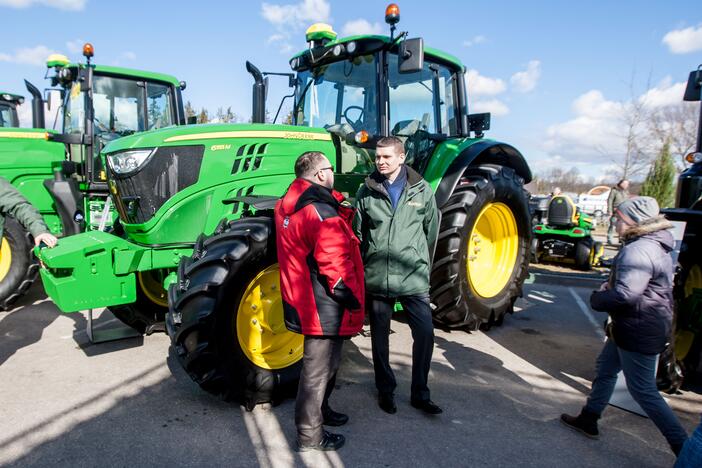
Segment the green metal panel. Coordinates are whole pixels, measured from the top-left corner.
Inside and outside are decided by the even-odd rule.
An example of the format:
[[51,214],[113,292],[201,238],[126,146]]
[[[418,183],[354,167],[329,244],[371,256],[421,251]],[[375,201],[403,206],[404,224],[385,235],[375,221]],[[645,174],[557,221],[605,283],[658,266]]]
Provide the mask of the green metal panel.
[[485,139],[469,138],[454,138],[438,144],[423,175],[423,176],[429,183],[434,191],[436,191],[444,175],[457,156],[464,150],[474,144],[481,141],[485,141]]
[[49,141],[44,137],[49,133],[55,133],[42,129],[24,129],[8,128],[0,130],[0,175],[10,181],[40,212],[43,216],[52,233],[58,234],[62,232],[61,222],[56,212],[53,199],[42,182],[53,177],[52,167],[65,159],[65,146],[61,143]]

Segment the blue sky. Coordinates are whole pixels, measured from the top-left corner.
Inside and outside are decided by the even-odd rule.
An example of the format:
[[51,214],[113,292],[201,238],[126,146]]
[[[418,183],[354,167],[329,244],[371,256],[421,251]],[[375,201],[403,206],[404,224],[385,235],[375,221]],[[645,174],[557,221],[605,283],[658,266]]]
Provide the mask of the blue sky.
[[[694,1],[584,1],[580,2],[444,1],[402,1],[400,29],[425,38],[425,44],[457,55],[470,71],[468,75],[472,111],[493,111],[491,137],[512,143],[526,155],[536,173],[551,167],[577,167],[588,176],[602,175],[621,151],[621,133],[612,129],[621,124],[618,114],[627,101],[647,96],[649,102],[665,104],[679,101],[687,74],[702,62],[702,9]],[[247,58],[265,71],[287,71],[289,55],[305,47],[304,29],[318,19],[331,23],[337,32],[387,32],[383,19],[385,2],[369,1],[300,0],[227,2],[201,0],[197,2],[65,0],[0,0],[3,39],[0,43],[0,88],[25,94],[23,78],[45,87],[43,62],[48,52],[57,51],[79,60],[79,47],[85,40],[95,44],[95,62],[171,73],[189,84],[184,96],[198,108],[230,107],[245,119],[250,116],[252,80],[243,67]],[[283,80],[273,80],[267,105],[274,110],[286,88]]]

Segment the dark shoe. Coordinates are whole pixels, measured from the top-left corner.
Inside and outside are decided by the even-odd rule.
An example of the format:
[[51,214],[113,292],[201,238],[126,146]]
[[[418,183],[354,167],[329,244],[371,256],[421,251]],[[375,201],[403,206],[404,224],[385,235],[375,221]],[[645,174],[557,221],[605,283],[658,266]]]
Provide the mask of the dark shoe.
[[577,417],[566,414],[561,414],[561,422],[567,426],[581,433],[590,438],[595,439],[599,439],[599,432],[597,422],[600,416],[584,411],[582,411]]
[[393,394],[380,394],[378,403],[380,408],[387,413],[392,414],[396,413],[397,409],[394,398]]
[[411,405],[415,408],[419,409],[428,414],[437,415],[443,412],[441,408],[430,400],[412,400]]
[[335,451],[343,446],[345,442],[345,438],[343,435],[330,433],[325,430],[323,437],[319,444],[313,445],[303,445],[298,442],[298,451],[303,452],[315,450],[320,451]]
[[323,411],[323,425],[336,427],[341,426],[347,423],[349,419],[348,415],[343,414],[330,409],[325,410],[327,411]]

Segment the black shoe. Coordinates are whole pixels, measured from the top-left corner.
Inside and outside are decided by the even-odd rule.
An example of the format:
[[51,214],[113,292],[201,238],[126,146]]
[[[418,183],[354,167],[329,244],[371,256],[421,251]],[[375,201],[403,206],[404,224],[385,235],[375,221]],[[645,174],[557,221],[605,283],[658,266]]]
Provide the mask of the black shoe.
[[340,413],[330,409],[325,410],[327,411],[323,411],[323,425],[336,427],[341,426],[347,423],[349,419],[348,415]]
[[419,409],[428,414],[437,415],[442,413],[443,411],[441,408],[430,400],[411,400],[411,405],[415,408]]
[[562,414],[560,419],[563,424],[581,433],[590,438],[595,439],[599,439],[599,432],[597,422],[598,416],[594,414],[583,411],[577,417],[566,414]]
[[301,452],[311,451],[315,450],[320,451],[335,451],[343,446],[345,442],[345,438],[343,435],[330,433],[325,430],[323,436],[319,444],[313,445],[303,445],[298,442],[298,451]]
[[397,409],[394,398],[393,394],[380,394],[378,402],[380,408],[387,413],[392,414],[396,413]]

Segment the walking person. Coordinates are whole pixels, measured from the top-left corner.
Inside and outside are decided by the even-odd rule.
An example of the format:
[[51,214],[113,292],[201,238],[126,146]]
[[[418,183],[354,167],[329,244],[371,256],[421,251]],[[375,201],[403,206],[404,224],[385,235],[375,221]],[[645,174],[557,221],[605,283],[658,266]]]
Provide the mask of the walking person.
[[614,238],[616,219],[615,212],[619,205],[629,198],[629,191],[628,193],[629,181],[626,179],[621,179],[616,186],[611,189],[607,200],[608,212],[610,216],[610,221],[607,236],[607,241],[608,245],[614,245]]
[[295,162],[296,178],[275,208],[276,237],[285,323],[288,330],[304,335],[303,364],[298,389],[295,411],[298,449],[302,451],[312,450],[333,451],[343,446],[345,439],[343,435],[326,432],[322,426],[341,426],[349,420],[347,415],[333,411],[328,402],[334,386],[344,340],[358,333],[362,328],[364,320],[364,287],[363,268],[358,241],[352,230],[352,222],[355,211],[339,192],[333,191],[334,176],[333,169],[327,158],[320,152],[305,152]]
[[373,360],[376,386],[379,393],[379,407],[391,415],[397,410],[394,398],[396,380],[389,362],[389,340],[391,317],[397,300],[406,312],[413,339],[411,405],[429,414],[439,414],[443,410],[431,401],[428,385],[428,377],[434,344],[434,334],[429,297],[430,268],[438,232],[438,213],[434,196],[429,184],[414,170],[404,165],[405,155],[402,141],[393,136],[380,139],[376,149],[376,170],[367,178],[357,194],[356,204],[358,211],[353,225],[360,240],[366,275],[367,306],[370,322]]
[[678,454],[687,438],[686,432],[657,389],[655,371],[658,354],[665,349],[671,332],[673,299],[672,295],[673,265],[670,253],[675,244],[669,228],[673,226],[659,214],[659,207],[655,199],[648,197],[639,197],[623,201],[615,211],[616,229],[624,245],[614,260],[609,281],[591,296],[592,309],[607,312],[611,320],[605,345],[597,360],[596,376],[586,403],[578,416],[562,415],[561,419],[564,424],[592,438],[597,438],[599,434],[597,422],[611,398],[619,372],[623,370],[629,392],[665,437],[674,453]]

